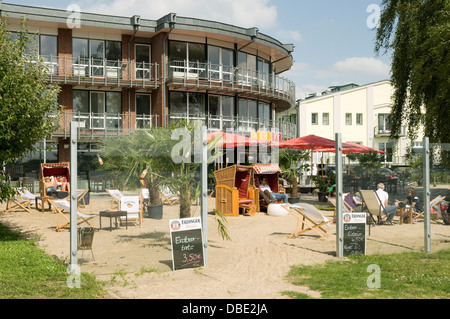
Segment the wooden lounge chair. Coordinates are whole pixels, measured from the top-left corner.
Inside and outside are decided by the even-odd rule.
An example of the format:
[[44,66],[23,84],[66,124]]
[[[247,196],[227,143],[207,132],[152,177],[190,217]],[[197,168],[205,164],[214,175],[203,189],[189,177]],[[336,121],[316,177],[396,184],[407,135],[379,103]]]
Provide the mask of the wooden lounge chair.
[[[312,205],[304,203],[298,203],[290,205],[286,204],[280,205],[298,220],[297,221],[295,233],[288,238],[294,238],[307,232],[311,231],[315,233],[325,240],[331,237],[331,236],[323,226],[329,226],[329,220],[316,208]],[[301,223],[301,231],[299,227]]]
[[[26,187],[17,187],[19,188],[15,188],[15,194],[13,198],[7,200],[7,203],[5,212],[10,212],[18,210],[24,210],[30,213],[31,211],[31,206],[35,204],[35,200],[36,196],[29,191]],[[39,205],[40,201],[38,201]]]
[[89,189],[84,189],[86,190],[78,190],[77,193],[77,199],[78,207],[85,208],[86,204],[85,197],[86,195],[89,191]]
[[141,210],[140,197],[141,196],[122,196],[120,199],[120,209],[121,211],[125,211],[127,212],[127,216],[120,216],[119,219],[120,223],[124,222],[126,219],[128,222],[132,221],[136,223],[140,227],[142,227],[143,217],[143,211]]
[[[49,199],[48,201],[53,208],[52,212],[56,212],[58,214],[56,228],[55,226],[55,231],[58,231],[62,229],[70,226],[70,215],[68,218],[65,214],[70,214],[70,201],[65,199],[59,200],[55,200]],[[88,222],[96,216],[94,215],[88,215],[81,213],[77,210],[77,220],[78,218],[77,226],[82,225],[80,224],[86,223],[89,227],[93,228],[93,226]]]
[[[438,196],[431,200],[429,204],[430,208],[430,213],[432,210],[433,206],[438,206],[442,200],[444,200],[445,197],[438,195]],[[412,218],[424,218],[424,211],[420,213],[418,212],[412,212],[414,213],[414,217]]]
[[[376,192],[372,190],[359,190],[361,195],[363,203],[363,210],[367,211],[371,218],[374,224],[375,223],[381,224],[388,217],[385,213],[384,207],[380,204],[381,202]],[[373,217],[376,216],[377,220]],[[369,223],[370,228],[371,223]]]
[[[327,200],[334,206],[333,223],[337,222],[336,221],[336,205],[335,198],[326,196]],[[346,202],[343,199],[343,212],[354,212],[353,208]]]
[[120,198],[124,196],[119,190],[115,189],[106,189],[106,191],[111,197],[111,210],[119,210],[120,208]]
[[161,197],[163,204],[168,204],[171,206],[178,203],[180,198],[180,197],[172,193],[168,187],[161,187]]

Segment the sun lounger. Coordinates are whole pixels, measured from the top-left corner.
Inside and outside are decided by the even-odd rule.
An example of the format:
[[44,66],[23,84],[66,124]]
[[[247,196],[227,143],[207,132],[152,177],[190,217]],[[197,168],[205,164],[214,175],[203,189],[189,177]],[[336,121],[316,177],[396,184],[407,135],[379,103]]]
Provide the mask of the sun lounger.
[[[311,231],[315,233],[324,239],[328,239],[331,236],[324,227],[325,226],[329,227],[329,220],[316,208],[312,205],[304,203],[298,203],[290,205],[286,204],[280,205],[285,209],[292,215],[297,219],[296,230],[294,234],[288,238],[294,238],[309,231]],[[301,223],[301,231],[299,227]]]
[[[49,202],[53,208],[52,212],[56,212],[58,214],[57,223],[56,228],[55,226],[55,231],[58,231],[63,228],[70,226],[70,217],[67,217],[66,214],[70,214],[70,201],[64,199],[62,200],[54,200],[48,199]],[[92,228],[94,227],[88,222],[96,216],[94,215],[88,215],[81,213],[77,209],[77,220],[78,218],[77,226],[78,226],[84,223],[88,224]]]

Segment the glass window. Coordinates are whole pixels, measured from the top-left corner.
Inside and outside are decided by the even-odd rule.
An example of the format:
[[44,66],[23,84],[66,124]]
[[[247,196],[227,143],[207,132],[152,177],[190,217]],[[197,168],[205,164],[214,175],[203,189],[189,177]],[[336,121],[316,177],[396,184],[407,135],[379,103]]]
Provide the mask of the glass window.
[[379,133],[386,133],[390,132],[391,128],[390,127],[390,115],[388,114],[379,114],[378,117]]
[[147,115],[151,115],[151,95],[147,94],[137,94],[136,97],[136,114],[138,114],[143,115],[141,114]]
[[312,125],[318,125],[318,113],[312,113],[311,116],[311,121]]
[[73,52],[74,64],[87,64],[88,56],[89,58],[88,47],[88,40],[86,39],[73,38]]
[[222,99],[222,115],[225,116],[229,117],[234,116],[234,97],[228,96],[223,96]]
[[106,111],[107,113],[116,114],[120,114],[122,110],[122,103],[121,98],[122,100],[122,96],[121,92],[106,92]]
[[189,115],[190,117],[198,115],[204,115],[205,113],[205,94],[201,93],[188,93],[189,95],[189,102],[188,109]]
[[89,92],[87,91],[74,90],[73,93],[73,112],[76,113],[80,112],[83,113],[88,113],[89,111]]
[[40,55],[42,55],[46,58],[51,56],[55,57],[58,55],[57,50],[57,36],[45,35],[41,35],[40,38]]
[[105,41],[105,58],[108,60],[114,61],[121,60],[122,58],[122,54],[121,50],[122,50],[121,46],[121,42],[117,41]]
[[352,113],[346,113],[345,116],[345,124],[348,125],[352,125]]
[[139,64],[139,62],[150,63],[151,60],[150,47],[151,49],[150,45],[140,44],[136,44],[135,47],[136,55],[135,59]]
[[220,96],[216,96],[210,95],[209,98],[209,103],[208,107],[209,111],[209,115],[218,116],[222,115],[221,114],[220,109]]
[[329,125],[329,113],[323,113],[322,116],[322,124],[325,125]]
[[363,114],[361,113],[357,113],[356,116],[356,125],[363,125]]
[[91,112],[97,114],[101,114],[105,112],[105,92],[91,92]]
[[104,57],[104,41],[94,40],[90,40],[90,57],[94,59],[103,59]]
[[242,52],[238,52],[238,58],[237,67],[241,69],[247,69],[247,54]]
[[170,60],[173,61],[182,61],[187,59],[187,44],[183,42],[175,41],[170,41],[169,44],[169,48]]
[[241,117],[247,118],[248,116],[248,111],[247,100],[243,99],[239,99],[239,103],[238,116]]
[[169,106],[170,114],[187,114],[187,93],[185,92],[176,92],[174,91],[169,93],[170,104]]
[[258,118],[257,107],[257,101],[252,100],[248,100],[248,110],[249,112],[248,117],[249,117],[255,120]]

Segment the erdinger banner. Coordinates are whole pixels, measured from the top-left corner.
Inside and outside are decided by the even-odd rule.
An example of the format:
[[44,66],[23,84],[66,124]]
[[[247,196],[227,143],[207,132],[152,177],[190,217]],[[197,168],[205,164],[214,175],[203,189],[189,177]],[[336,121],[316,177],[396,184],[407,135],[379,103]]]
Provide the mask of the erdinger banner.
[[169,222],[171,237],[172,254],[173,266],[173,270],[192,268],[196,268],[204,266],[204,256],[202,236],[201,217],[195,217],[193,218],[178,219],[170,220]]

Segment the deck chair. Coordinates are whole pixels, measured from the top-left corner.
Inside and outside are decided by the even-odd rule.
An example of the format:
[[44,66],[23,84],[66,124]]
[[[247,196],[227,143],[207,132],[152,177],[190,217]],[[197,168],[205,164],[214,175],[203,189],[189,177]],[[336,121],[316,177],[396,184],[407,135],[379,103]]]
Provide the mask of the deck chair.
[[[381,204],[381,200],[379,199],[378,195],[375,191],[371,190],[360,190],[361,197],[364,205],[363,210],[365,209],[374,223],[380,224],[388,217],[385,213],[384,208]],[[378,217],[376,222],[374,216]],[[369,223],[369,232],[370,228],[371,223]]]
[[[26,187],[17,187],[19,188],[15,188],[15,194],[13,198],[7,200],[7,203],[5,212],[10,212],[18,210],[24,210],[28,212],[29,214],[31,211],[31,206],[35,204],[35,200],[36,196],[29,191]],[[37,204],[41,203],[39,199]]]
[[[284,203],[280,206],[287,210],[290,214],[294,216],[297,220],[295,233],[288,238],[294,238],[309,231],[313,232],[320,236],[321,238],[326,239],[330,238],[331,236],[323,226],[329,227],[329,220],[316,208],[313,205],[304,203],[298,203],[290,205]],[[301,230],[298,229],[301,223]]]
[[172,193],[168,187],[164,186],[165,187],[161,187],[161,197],[163,204],[168,204],[171,206],[173,206],[173,204],[177,204],[179,201],[180,197]]
[[[55,200],[49,199],[48,201],[53,208],[52,214],[54,212],[58,213],[57,223],[54,231],[58,231],[62,229],[70,226],[70,218],[65,215],[70,213],[70,201],[65,199],[59,200]],[[77,209],[77,217],[78,219],[77,226],[86,223],[89,227],[94,228],[88,221],[92,219],[96,216],[94,215],[88,215],[81,213]]]
[[[431,200],[429,204],[430,208],[430,213],[432,210],[433,206],[438,206],[442,200],[444,200],[445,197],[438,195],[438,196]],[[424,211],[420,213],[418,212],[413,212],[414,214],[414,218],[424,218],[424,212],[426,211]]]
[[[327,200],[334,206],[333,223],[337,222],[336,221],[336,203],[335,198],[326,196]],[[353,208],[346,202],[343,199],[343,212],[348,212],[346,213],[354,212]]]
[[120,199],[120,210],[122,211],[126,211],[128,216],[120,216],[119,218],[119,222],[121,223],[126,221],[126,220],[135,222],[140,227],[142,227],[143,217],[143,213],[141,209],[140,202],[140,196],[122,196]]
[[89,190],[90,189],[86,189],[84,190],[78,190],[77,193],[77,199],[78,207],[85,208],[86,206],[86,204],[85,197]]
[[119,210],[120,208],[120,198],[124,196],[119,190],[115,189],[106,189],[107,193],[111,196],[111,210]]

